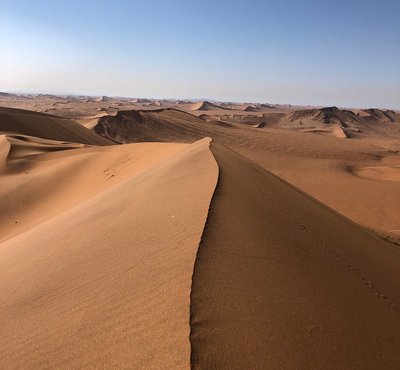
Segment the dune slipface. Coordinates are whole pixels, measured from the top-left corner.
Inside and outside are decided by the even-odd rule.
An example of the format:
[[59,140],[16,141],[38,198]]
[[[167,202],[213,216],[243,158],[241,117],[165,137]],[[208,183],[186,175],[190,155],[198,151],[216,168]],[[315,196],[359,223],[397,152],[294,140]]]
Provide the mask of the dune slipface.
[[400,322],[399,317],[400,292],[399,277],[400,251],[390,244],[384,242],[231,150],[212,144],[212,150],[220,169],[218,184],[212,200],[209,214],[196,261],[191,296],[191,338],[192,348],[191,361],[193,369],[398,369],[400,365]]
[[[113,160],[102,168],[114,174],[114,178],[126,176],[112,186],[97,189],[97,193],[92,197],[26,231],[8,239],[0,244],[0,349],[0,369],[75,368],[113,368],[180,369],[190,367],[189,316],[190,292],[194,261],[213,191],[217,180],[218,168],[209,149],[209,141],[205,139],[192,145],[160,144],[135,144],[124,146],[105,148],[99,163],[90,155],[93,148],[73,149],[52,155],[73,154],[75,150],[90,152],[76,154],[88,158],[87,166],[100,166],[108,150],[113,151]],[[48,176],[55,183],[69,180],[49,171]],[[56,158],[45,158],[44,162],[52,162]]]

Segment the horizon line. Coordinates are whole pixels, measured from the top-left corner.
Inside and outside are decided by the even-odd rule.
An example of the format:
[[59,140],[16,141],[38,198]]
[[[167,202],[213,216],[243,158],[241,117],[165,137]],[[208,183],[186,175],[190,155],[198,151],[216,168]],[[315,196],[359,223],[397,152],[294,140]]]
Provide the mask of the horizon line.
[[85,97],[104,97],[116,99],[118,98],[123,99],[144,99],[156,101],[159,100],[169,101],[182,100],[187,100],[191,102],[208,101],[221,103],[244,104],[268,104],[278,106],[303,107],[321,108],[330,107],[335,107],[343,109],[378,109],[399,111],[400,107],[376,106],[358,106],[334,104],[306,104],[282,103],[272,103],[268,101],[248,101],[244,100],[240,101],[239,100],[221,99],[213,97],[159,97],[133,96],[108,94],[101,94],[70,92],[58,93],[38,91],[32,92],[14,90],[10,90],[6,91],[0,91],[0,93],[14,95],[48,95],[58,97],[66,96]]

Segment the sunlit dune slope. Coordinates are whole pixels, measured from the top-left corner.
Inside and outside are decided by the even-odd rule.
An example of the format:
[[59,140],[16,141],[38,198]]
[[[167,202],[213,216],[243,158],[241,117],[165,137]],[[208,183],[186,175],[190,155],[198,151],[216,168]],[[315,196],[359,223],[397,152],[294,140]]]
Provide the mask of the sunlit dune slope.
[[71,120],[45,114],[24,110],[0,107],[0,133],[14,133],[54,140],[72,142],[95,145],[109,145],[114,143],[98,135],[79,124]]
[[184,148],[186,144],[156,144],[152,143],[132,145],[98,146],[86,147],[82,144],[66,143],[19,135],[3,135],[0,141],[0,196],[2,203],[0,209],[0,241],[28,229],[105,190],[113,187],[131,177],[137,172],[155,164],[161,159],[173,155]]
[[[188,368],[190,364],[189,317],[191,279],[196,254],[212,194],[217,180],[218,168],[209,149],[209,141],[205,139],[192,145],[172,144],[147,144],[76,149],[39,155],[29,161],[31,182],[25,183],[22,174],[10,173],[1,177],[17,183],[18,192],[10,187],[0,200],[13,196],[17,208],[20,200],[26,199],[36,213],[21,208],[22,223],[40,214],[42,205],[57,208],[46,213],[58,213],[34,227],[8,239],[0,244],[0,349],[0,369],[75,368],[120,368],[173,369]],[[69,194],[70,189],[81,189],[83,196],[77,193]]]

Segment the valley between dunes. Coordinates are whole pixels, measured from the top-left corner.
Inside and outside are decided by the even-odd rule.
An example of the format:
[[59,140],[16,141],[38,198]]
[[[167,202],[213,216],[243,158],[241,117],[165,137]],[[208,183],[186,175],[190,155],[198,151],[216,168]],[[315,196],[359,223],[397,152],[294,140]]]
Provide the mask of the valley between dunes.
[[[97,112],[128,103],[109,100],[79,101],[64,104],[76,117],[62,117],[59,110],[47,114],[20,109],[35,103],[15,100],[14,108],[0,108],[0,368],[9,369],[335,369],[398,369],[400,365],[400,286],[399,281],[400,251],[397,240],[400,231],[397,115],[386,112],[378,123],[377,112],[364,113],[369,118],[335,109],[294,113],[292,108],[249,105],[175,102],[173,107],[161,102],[158,109],[141,106],[150,102],[128,102],[136,109],[120,110],[93,118]],[[55,109],[54,100],[35,98],[38,110]]]

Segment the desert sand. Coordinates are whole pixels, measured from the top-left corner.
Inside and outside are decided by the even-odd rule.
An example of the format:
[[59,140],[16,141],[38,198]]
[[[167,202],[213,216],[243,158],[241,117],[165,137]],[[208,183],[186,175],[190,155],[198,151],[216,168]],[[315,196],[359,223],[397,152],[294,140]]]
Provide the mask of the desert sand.
[[279,369],[398,369],[400,365],[400,292],[399,277],[400,253],[400,113],[391,110],[312,107],[267,104],[78,96],[20,95],[1,93],[0,98],[0,297],[0,367],[10,369],[58,368]]
[[397,308],[400,302],[400,287],[398,283],[400,256],[400,249],[382,241],[241,156],[214,143],[212,149],[220,169],[220,175],[199,249],[193,280],[191,320],[192,369],[386,369],[400,366],[398,347],[400,340],[400,323]]

